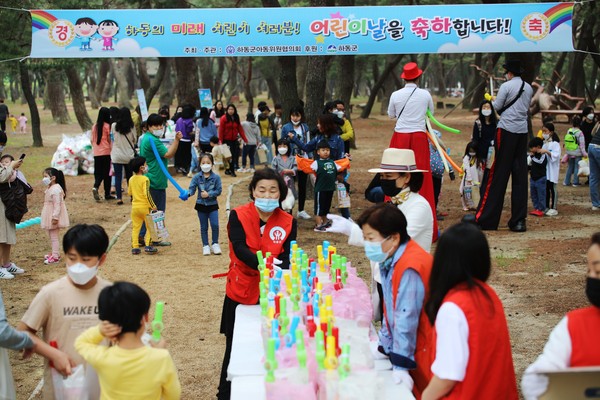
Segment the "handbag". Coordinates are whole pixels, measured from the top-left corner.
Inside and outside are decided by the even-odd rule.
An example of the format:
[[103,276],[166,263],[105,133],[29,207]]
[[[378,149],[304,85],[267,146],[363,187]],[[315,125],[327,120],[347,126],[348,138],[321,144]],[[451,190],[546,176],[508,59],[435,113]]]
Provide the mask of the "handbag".
[[134,153],[134,157],[138,157],[139,155],[137,151],[128,138],[127,135],[124,135],[128,143],[132,149]]

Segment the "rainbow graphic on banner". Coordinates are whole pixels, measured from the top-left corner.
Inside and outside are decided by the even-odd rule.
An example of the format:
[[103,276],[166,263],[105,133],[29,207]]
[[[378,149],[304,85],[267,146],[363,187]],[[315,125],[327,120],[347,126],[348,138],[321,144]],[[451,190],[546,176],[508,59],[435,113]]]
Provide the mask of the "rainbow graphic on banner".
[[574,3],[561,3],[546,11],[544,14],[548,19],[550,23],[550,33],[556,28],[563,23],[572,19]]
[[38,29],[49,29],[52,23],[58,19],[46,11],[40,10],[33,10],[30,12],[32,20],[32,27]]

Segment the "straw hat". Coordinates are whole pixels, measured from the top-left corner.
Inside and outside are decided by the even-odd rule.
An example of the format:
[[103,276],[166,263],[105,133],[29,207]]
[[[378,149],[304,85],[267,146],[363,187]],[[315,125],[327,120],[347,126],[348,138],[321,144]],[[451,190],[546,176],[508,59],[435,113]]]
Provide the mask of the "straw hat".
[[427,172],[427,170],[423,170],[417,169],[413,150],[407,149],[388,148],[384,150],[379,168],[370,169],[367,171],[371,173],[394,172],[412,173],[415,172]]
[[402,75],[401,73],[401,78],[407,80],[411,81],[416,79],[417,78],[422,75],[423,71],[421,70],[415,62],[410,62],[405,65],[404,64]]

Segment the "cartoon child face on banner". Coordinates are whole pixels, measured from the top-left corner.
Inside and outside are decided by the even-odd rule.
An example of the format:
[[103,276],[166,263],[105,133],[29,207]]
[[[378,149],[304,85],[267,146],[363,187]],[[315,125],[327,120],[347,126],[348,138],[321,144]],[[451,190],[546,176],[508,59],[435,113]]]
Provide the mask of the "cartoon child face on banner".
[[101,50],[108,51],[106,50],[112,51],[114,50],[113,45],[113,40],[117,42],[117,39],[113,37],[118,33],[119,29],[118,25],[115,21],[111,20],[103,20],[98,25],[98,33],[103,39],[103,49]]
[[74,29],[76,35],[80,40],[81,44],[80,51],[91,51],[92,49],[90,45],[93,35],[98,31],[98,26],[94,20],[88,17],[84,17],[77,20],[75,24]]

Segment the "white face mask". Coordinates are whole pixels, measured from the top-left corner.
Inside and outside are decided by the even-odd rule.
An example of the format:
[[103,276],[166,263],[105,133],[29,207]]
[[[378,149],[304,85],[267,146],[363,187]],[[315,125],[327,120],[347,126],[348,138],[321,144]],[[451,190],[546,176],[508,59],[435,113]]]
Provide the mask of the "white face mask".
[[278,147],[278,152],[280,155],[284,155],[287,154],[288,150],[287,147]]
[[593,120],[594,118],[594,113],[591,113],[587,115],[587,119],[589,120]]
[[0,154],[5,148],[5,146],[0,146]]
[[42,182],[45,186],[46,186],[50,185],[51,181],[51,178],[49,177],[43,177]]
[[298,126],[301,122],[302,121],[291,121],[294,126]]
[[163,135],[164,131],[164,129],[156,129],[158,130],[153,130],[151,131],[153,135],[157,137],[161,137]]
[[67,267],[67,273],[70,279],[76,284],[80,285],[84,285],[91,281],[97,274],[98,269],[98,265],[93,267],[89,267],[82,263],[77,263]]
[[342,119],[344,116],[344,112],[342,111],[338,111],[334,113],[337,114],[338,117]]
[[212,165],[210,164],[201,164],[200,169],[201,167],[202,172],[207,173],[211,171],[212,169]]
[[476,152],[469,152],[469,154],[468,152],[469,156],[474,157],[476,154]]
[[550,134],[543,133],[542,135],[545,140],[547,140],[550,136]]
[[483,116],[487,116],[486,117],[491,115],[492,111],[493,110],[488,109],[484,109],[481,111]]

